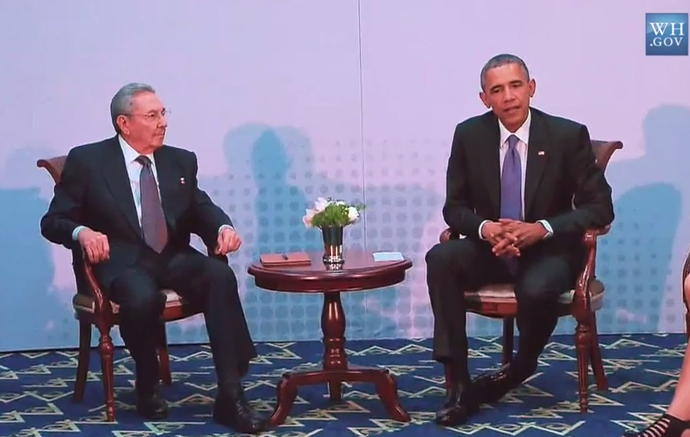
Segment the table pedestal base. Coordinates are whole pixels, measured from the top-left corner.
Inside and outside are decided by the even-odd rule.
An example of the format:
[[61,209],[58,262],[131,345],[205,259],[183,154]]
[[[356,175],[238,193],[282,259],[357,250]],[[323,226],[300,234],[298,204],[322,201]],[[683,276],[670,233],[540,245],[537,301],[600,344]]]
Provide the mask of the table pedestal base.
[[297,387],[303,385],[310,385],[324,383],[328,383],[330,394],[330,399],[336,401],[341,400],[341,382],[367,382],[376,384],[376,390],[386,409],[393,419],[404,422],[410,421],[410,416],[402,407],[398,398],[396,382],[392,375],[386,370],[376,368],[354,367],[343,369],[323,370],[310,372],[290,373],[284,374],[278,386],[277,403],[276,408],[270,419],[271,426],[276,426],[282,424],[289,413],[297,394]]

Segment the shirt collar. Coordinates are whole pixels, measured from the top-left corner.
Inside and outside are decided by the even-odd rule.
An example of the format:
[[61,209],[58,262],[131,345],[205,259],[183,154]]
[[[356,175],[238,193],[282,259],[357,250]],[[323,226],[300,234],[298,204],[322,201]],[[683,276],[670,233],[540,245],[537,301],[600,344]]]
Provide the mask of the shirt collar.
[[517,136],[520,141],[526,144],[529,144],[529,134],[531,122],[531,108],[528,112],[528,115],[524,123],[513,133],[508,130],[502,123],[500,120],[498,121],[499,125],[500,137],[500,147],[503,148],[506,144],[507,139],[511,135]]
[[[118,140],[123,153],[123,155],[127,164],[134,162],[142,154],[133,149],[121,135],[118,135]],[[153,153],[143,155],[148,157],[155,167],[155,163]]]

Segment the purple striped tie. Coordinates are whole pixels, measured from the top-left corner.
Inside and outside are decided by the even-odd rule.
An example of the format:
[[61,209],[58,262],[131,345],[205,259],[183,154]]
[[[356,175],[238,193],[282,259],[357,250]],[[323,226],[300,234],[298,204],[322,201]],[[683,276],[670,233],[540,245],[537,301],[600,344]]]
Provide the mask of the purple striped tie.
[[168,236],[167,227],[162,207],[156,182],[151,167],[151,161],[148,157],[141,155],[135,160],[143,166],[140,173],[140,187],[141,213],[142,213],[141,222],[145,242],[155,251],[160,253],[166,245],[168,240]]
[[521,166],[520,156],[516,147],[519,140],[515,135],[508,136],[508,149],[504,158],[501,179],[501,194],[500,217],[518,220],[522,220]]
[[[519,140],[515,135],[508,136],[508,149],[505,155],[503,165],[501,177],[501,192],[500,217],[517,220],[522,220],[522,204],[521,181],[521,173],[522,173],[520,156],[516,147]],[[505,262],[511,274],[515,275],[517,271],[518,265],[516,258],[505,258]]]

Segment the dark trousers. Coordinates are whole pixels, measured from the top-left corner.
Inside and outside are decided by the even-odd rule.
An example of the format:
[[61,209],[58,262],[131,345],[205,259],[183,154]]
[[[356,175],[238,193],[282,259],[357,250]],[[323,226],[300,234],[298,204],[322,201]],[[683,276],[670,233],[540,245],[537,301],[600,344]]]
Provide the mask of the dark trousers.
[[237,290],[237,281],[232,270],[225,262],[205,256],[193,250],[173,251],[167,248],[160,254],[146,249],[137,264],[130,267],[111,282],[110,289],[110,298],[120,305],[120,333],[136,364],[137,389],[147,391],[159,380],[158,363],[156,352],[162,322],[160,317],[165,305],[165,296],[159,291],[164,288],[172,288],[186,299],[201,306],[204,315],[218,380],[219,387],[238,382],[248,369],[249,360],[257,355],[250,336]]
[[468,347],[466,328],[466,312],[463,290],[475,289],[489,283],[514,282],[518,306],[517,323],[520,334],[518,353],[515,360],[516,368],[527,377],[536,369],[538,357],[546,344],[557,323],[557,302],[560,294],[574,287],[578,268],[582,263],[581,251],[575,249],[567,250],[558,241],[545,240],[525,250],[517,260],[517,269],[513,275],[504,260],[493,255],[489,243],[477,239],[464,238],[449,241],[435,245],[426,255],[428,289],[435,319],[433,353],[434,359],[450,365],[460,382],[470,381],[467,361]]

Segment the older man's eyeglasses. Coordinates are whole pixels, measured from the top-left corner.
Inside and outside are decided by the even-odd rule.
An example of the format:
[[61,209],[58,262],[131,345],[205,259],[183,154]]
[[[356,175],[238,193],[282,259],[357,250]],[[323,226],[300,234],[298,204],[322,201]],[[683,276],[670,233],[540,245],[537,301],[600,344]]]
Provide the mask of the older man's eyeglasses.
[[145,121],[150,122],[159,122],[162,118],[166,118],[170,116],[170,110],[164,108],[160,111],[153,111],[146,113],[137,113],[127,114],[130,116],[137,116],[142,117]]

